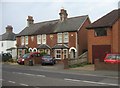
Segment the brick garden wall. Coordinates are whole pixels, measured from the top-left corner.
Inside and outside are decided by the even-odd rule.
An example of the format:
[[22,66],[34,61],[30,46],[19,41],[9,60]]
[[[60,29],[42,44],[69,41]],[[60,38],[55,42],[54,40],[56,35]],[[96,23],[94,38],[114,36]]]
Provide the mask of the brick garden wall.
[[113,64],[102,62],[99,61],[99,59],[95,59],[95,70],[100,70],[113,71],[118,71],[119,70],[120,72],[120,63],[119,65],[117,64]]

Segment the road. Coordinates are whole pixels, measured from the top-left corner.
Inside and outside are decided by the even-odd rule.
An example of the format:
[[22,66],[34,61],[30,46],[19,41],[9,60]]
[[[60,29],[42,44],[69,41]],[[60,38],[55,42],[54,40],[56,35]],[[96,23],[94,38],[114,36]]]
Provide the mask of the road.
[[103,76],[91,75],[93,74],[88,75],[80,73],[80,74],[66,72],[53,71],[49,71],[42,69],[40,69],[39,65],[38,68],[40,70],[30,69],[33,67],[27,66],[12,66],[7,64],[3,64],[2,69],[2,79],[1,78],[0,80],[2,80],[2,87],[3,86],[118,86],[118,79],[117,77]]

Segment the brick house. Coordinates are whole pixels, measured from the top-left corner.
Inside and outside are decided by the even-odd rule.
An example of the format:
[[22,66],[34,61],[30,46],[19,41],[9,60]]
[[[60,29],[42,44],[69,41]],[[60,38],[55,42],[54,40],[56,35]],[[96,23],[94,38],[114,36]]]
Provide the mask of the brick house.
[[62,9],[61,8],[59,15],[60,15],[60,19],[48,21],[36,23],[34,23],[34,20],[32,16],[28,16],[27,22],[28,22],[27,28],[26,26],[17,36],[17,41],[18,55],[26,53],[27,50],[31,52],[37,51],[40,52],[45,52],[52,55],[53,56],[57,59],[62,59],[67,58],[69,57],[74,58],[78,56],[83,53],[83,52],[87,50],[87,32],[86,28],[90,23],[90,21],[88,15],[73,17],[69,18],[67,17],[68,15],[66,10]]
[[107,14],[91,24],[87,27],[88,31],[88,58],[90,63],[94,63],[94,60],[97,59],[95,58],[100,59],[100,61],[103,61],[106,53],[120,53],[120,8],[119,10],[117,9],[115,10],[114,10]]

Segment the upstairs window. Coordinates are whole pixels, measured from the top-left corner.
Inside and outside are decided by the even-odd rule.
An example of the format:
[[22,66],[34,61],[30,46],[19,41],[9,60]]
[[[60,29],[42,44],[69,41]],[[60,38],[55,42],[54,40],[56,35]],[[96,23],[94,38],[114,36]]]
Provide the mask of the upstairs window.
[[24,36],[21,36],[21,45],[24,45]]
[[68,32],[64,32],[66,33],[63,33],[64,37],[64,43],[68,43],[69,42],[68,39]]
[[107,32],[106,28],[99,28],[95,29],[95,36],[107,36]]
[[37,44],[41,44],[41,35],[37,35]]
[[28,36],[25,36],[25,43],[27,46],[28,42]]
[[57,36],[57,41],[58,43],[62,43],[62,33],[58,33]]
[[46,35],[44,33],[42,36],[42,44],[46,44]]
[[1,47],[3,47],[3,41],[1,44]]

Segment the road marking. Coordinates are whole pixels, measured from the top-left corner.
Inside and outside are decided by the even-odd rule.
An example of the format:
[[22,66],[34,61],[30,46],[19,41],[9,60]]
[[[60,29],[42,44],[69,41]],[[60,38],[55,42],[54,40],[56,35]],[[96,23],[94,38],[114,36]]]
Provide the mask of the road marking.
[[64,80],[71,81],[75,81],[79,82],[80,80],[73,79],[69,79],[65,78]]
[[37,75],[35,76],[42,77],[47,77],[44,75]]
[[20,85],[25,86],[29,86],[29,85],[21,83],[19,83]]
[[118,86],[118,84],[106,83],[99,82],[89,81],[82,80],[72,79],[64,78],[64,80],[71,81],[81,82],[79,81],[83,82],[95,84],[108,85],[114,86]]
[[82,74],[85,75],[91,76],[102,77],[113,78],[119,79],[118,78],[120,77],[116,77],[108,76],[103,76],[91,74]]
[[38,75],[25,73],[16,72],[12,72],[18,74],[22,74],[30,76],[34,76],[43,77],[47,77],[44,75]]
[[23,74],[31,76],[36,76],[33,74],[23,73]]
[[7,81],[11,83],[15,83],[17,82],[11,81]]

